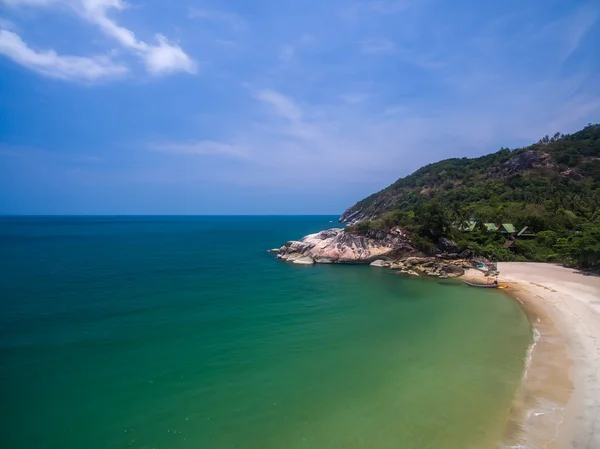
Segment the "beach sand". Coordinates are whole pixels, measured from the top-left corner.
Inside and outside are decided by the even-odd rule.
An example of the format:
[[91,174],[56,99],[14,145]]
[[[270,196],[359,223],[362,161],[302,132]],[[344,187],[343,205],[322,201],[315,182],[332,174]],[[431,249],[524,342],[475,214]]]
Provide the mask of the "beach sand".
[[[586,275],[575,270],[549,264],[531,263],[498,263],[500,284],[509,284],[509,289],[503,290],[522,302],[536,331],[536,338],[531,350],[521,389],[514,402],[502,447],[508,448],[581,449],[600,449],[600,277]],[[471,269],[466,275],[466,279],[483,281],[483,275]]]

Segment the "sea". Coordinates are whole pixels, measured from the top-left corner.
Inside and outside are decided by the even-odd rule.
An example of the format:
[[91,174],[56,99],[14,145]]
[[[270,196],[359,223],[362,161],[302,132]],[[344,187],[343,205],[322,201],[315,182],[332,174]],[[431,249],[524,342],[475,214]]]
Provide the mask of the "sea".
[[502,437],[511,404],[523,377],[527,349],[532,341],[532,328],[518,303],[500,292],[468,288],[458,281],[401,277],[391,270],[364,266],[332,265],[299,266],[279,261],[266,250],[319,230],[339,226],[333,216],[250,216],[54,217],[0,217],[0,447],[4,449],[423,449],[491,449]]

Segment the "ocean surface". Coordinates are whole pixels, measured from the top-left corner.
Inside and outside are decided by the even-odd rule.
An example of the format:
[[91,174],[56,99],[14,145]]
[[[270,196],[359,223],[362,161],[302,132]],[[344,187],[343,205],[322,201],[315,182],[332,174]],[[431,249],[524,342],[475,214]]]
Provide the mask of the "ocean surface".
[[264,250],[334,225],[336,217],[0,217],[0,447],[4,449],[218,449],[235,448],[258,449],[483,449],[500,438],[511,403],[523,373],[525,354],[533,336],[527,318],[516,302],[501,293],[467,288],[455,281],[402,278],[391,271],[365,266],[295,266],[281,262]]

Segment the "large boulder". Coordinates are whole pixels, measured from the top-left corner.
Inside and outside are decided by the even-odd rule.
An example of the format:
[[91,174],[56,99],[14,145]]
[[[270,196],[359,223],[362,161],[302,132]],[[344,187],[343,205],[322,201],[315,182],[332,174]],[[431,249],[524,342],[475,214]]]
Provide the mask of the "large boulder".
[[457,253],[459,252],[459,248],[456,243],[444,237],[440,237],[438,240],[438,248],[442,251],[446,253]]
[[473,255],[472,251],[465,249],[459,254],[459,258],[462,259],[468,259],[472,257]]
[[399,259],[411,255],[420,255],[419,251],[415,249],[408,233],[400,228],[395,228],[387,231],[383,230],[375,230],[367,232],[366,235],[358,235],[338,228],[321,231],[315,234],[308,235],[298,241],[289,241],[278,250],[278,258],[289,261],[293,261],[303,257],[308,257],[317,263],[362,263],[367,264],[379,259]]
[[458,277],[464,275],[465,271],[462,267],[463,266],[452,264],[445,264],[439,267],[439,272],[443,275],[450,277]]
[[383,260],[379,259],[374,261],[370,264],[370,266],[375,267],[379,267],[381,268],[390,266],[390,262]]

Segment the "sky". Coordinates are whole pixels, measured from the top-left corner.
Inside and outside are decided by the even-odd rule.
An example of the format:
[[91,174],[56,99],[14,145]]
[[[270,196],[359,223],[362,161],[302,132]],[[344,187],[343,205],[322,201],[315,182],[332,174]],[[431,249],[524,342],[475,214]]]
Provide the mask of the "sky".
[[571,0],[506,0],[501,2],[422,0],[320,1],[242,0],[216,1],[100,0],[0,0],[0,214],[336,214],[425,164],[451,157],[471,157],[530,144],[547,134],[574,132],[588,124],[600,122],[600,2]]

